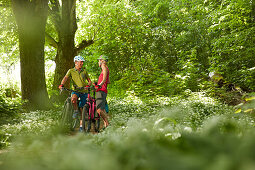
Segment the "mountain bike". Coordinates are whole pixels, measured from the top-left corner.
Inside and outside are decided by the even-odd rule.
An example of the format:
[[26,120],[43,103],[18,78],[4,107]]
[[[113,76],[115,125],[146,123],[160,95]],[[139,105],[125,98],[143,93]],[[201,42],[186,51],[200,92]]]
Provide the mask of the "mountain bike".
[[[76,117],[78,118],[73,118],[73,111],[74,113],[73,105],[71,101],[71,96],[68,96],[64,103],[64,106],[61,117],[61,122],[60,122],[62,126],[70,128],[71,131],[74,131],[80,124],[80,122],[81,116]],[[62,90],[66,90],[66,91],[79,93],[84,94],[84,93],[73,90],[63,87],[61,91],[62,93]],[[80,100],[78,97],[78,101],[77,102],[79,107],[79,105]],[[82,111],[82,113],[85,112],[83,106]],[[80,111],[80,109],[78,106],[78,110]],[[85,124],[84,125],[85,127]]]
[[[71,102],[71,97],[69,97],[65,100],[64,107],[61,118],[61,125],[66,126],[70,128],[70,130],[74,131],[80,123],[80,120],[82,120],[82,130],[85,132],[90,132],[91,130],[91,125],[93,122],[95,132],[99,132],[100,126],[100,115],[97,113],[96,108],[95,90],[94,86],[90,86],[92,87],[86,87],[88,90],[88,95],[87,100],[82,110],[81,116],[78,116],[78,118],[72,118],[73,112],[74,111],[73,106]],[[75,91],[67,88],[63,87],[63,90],[67,90],[67,91],[80,93],[84,94],[85,93]],[[93,93],[93,96],[90,95],[91,89]],[[80,99],[78,99],[77,103],[78,103],[79,106]]]
[[[94,86],[92,86],[88,88],[88,93],[87,102],[86,102],[84,107],[84,111],[82,115],[82,126],[86,132],[90,132],[91,130],[91,125],[93,122],[95,132],[99,132],[100,126],[100,116],[97,112],[96,105],[96,101],[95,94],[96,90]],[[93,94],[93,95],[90,94],[92,90]],[[86,124],[86,120],[87,122],[87,127]]]

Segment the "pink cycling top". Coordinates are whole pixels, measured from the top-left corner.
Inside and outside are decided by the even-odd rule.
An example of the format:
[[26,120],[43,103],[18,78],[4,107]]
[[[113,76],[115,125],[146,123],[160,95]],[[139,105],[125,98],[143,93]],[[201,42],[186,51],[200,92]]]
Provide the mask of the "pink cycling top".
[[[107,85],[109,82],[109,71],[108,67],[106,67],[107,69],[107,73],[106,82],[102,85],[100,89],[96,90],[98,91],[102,91],[106,93],[107,93]],[[98,83],[97,84],[101,83],[103,80],[103,71],[102,71],[98,79]]]

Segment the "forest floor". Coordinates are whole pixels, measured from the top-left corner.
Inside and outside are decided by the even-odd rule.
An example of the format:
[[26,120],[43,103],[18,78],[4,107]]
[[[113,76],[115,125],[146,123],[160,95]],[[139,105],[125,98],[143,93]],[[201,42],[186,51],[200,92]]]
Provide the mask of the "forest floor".
[[39,111],[21,114],[21,119],[18,123],[1,126],[1,128],[9,138],[5,138],[7,143],[1,143],[8,145],[4,150],[0,150],[0,169],[3,170],[27,169],[25,170],[35,169],[39,170],[52,169],[86,169],[98,170],[99,169],[111,170],[128,169],[182,169],[187,170],[194,169],[198,170],[221,169],[240,169],[249,170],[255,168],[255,158],[253,152],[255,146],[254,115],[243,112],[235,113],[235,108],[224,104],[213,98],[209,97],[204,93],[200,92],[195,93],[191,93],[184,97],[179,96],[171,97],[158,96],[145,101],[138,97],[130,95],[123,99],[109,98],[109,104],[110,110],[109,114],[110,126],[99,133],[77,133],[63,132],[55,128],[61,114],[61,110]]

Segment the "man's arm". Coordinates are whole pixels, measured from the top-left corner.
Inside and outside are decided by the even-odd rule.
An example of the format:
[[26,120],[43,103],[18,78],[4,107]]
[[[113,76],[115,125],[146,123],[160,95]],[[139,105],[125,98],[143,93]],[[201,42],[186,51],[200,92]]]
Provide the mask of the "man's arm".
[[88,76],[87,80],[88,82],[88,86],[91,86],[92,84],[91,80]]
[[62,89],[64,86],[64,85],[68,79],[68,76],[66,76],[62,79],[61,84],[60,86],[59,84],[59,89],[62,90]]
[[68,76],[66,76],[62,79],[61,84],[64,85],[68,79]]
[[87,71],[85,71],[85,77],[88,82],[88,86],[91,86],[92,84],[91,80]]

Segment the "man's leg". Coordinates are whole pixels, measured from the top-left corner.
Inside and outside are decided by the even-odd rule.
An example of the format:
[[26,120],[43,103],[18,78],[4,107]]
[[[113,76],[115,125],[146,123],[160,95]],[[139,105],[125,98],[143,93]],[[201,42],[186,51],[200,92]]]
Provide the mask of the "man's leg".
[[71,99],[74,109],[74,110],[78,110],[77,99],[78,101],[78,96],[76,94],[72,94],[72,98]]
[[73,105],[74,111],[73,118],[77,118],[79,112],[78,109],[78,103],[77,105],[78,96],[76,94],[72,94],[72,96],[71,100]]
[[79,106],[81,115],[80,122],[80,132],[82,129],[82,114],[83,108],[86,103],[88,95],[87,93],[80,95],[80,101]]

